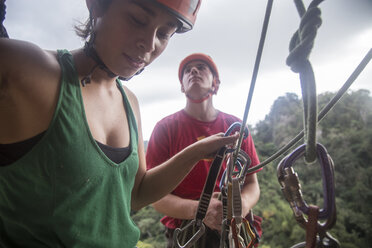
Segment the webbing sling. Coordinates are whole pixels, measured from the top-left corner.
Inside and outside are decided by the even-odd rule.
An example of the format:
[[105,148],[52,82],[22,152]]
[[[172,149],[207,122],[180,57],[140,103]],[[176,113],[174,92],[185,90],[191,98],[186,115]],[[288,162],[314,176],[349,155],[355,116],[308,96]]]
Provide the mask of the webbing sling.
[[[205,226],[203,223],[203,219],[205,218],[211,198],[212,194],[213,194],[217,178],[220,172],[221,166],[224,160],[226,154],[234,151],[224,146],[220,149],[215,157],[209,170],[208,176],[201,195],[198,206],[196,215],[194,219],[184,227],[175,229],[173,237],[174,241],[174,245],[179,248],[186,248],[190,247],[204,234],[205,230]],[[185,244],[181,245],[178,238],[179,234],[193,225],[197,231]],[[235,128],[242,125],[238,122],[234,122],[228,129],[225,133],[225,137],[226,136],[230,135]],[[247,129],[243,136],[248,137],[248,131]]]

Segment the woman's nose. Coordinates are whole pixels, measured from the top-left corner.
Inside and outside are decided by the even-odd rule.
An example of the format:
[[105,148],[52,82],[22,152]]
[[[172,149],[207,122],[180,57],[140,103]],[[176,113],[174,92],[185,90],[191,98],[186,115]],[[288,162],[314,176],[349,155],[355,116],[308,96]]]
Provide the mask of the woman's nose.
[[155,32],[146,32],[144,36],[138,40],[137,45],[139,48],[145,52],[149,52],[150,53],[154,51],[155,50],[156,42],[156,36]]

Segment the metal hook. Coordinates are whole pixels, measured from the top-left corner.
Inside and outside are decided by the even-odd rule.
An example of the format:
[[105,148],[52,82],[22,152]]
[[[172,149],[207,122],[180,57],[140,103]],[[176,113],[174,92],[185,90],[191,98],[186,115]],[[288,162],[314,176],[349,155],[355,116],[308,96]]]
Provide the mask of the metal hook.
[[[301,187],[298,178],[297,173],[295,173],[292,167],[295,161],[305,153],[306,145],[302,145],[282,160],[277,167],[277,172],[278,180],[282,188],[283,193],[290,204],[296,216],[302,215],[298,213],[298,209],[302,211],[303,213],[308,214],[309,210],[308,206],[302,197]],[[333,168],[333,162],[331,158],[324,147],[318,143],[317,146],[317,155],[321,168],[323,183],[323,188],[324,208],[321,209],[319,213],[319,219],[325,219],[330,218],[335,207],[334,181]]]
[[[178,248],[186,248],[190,247],[195,244],[200,237],[205,233],[205,226],[202,222],[197,225],[196,220],[192,220],[192,221],[188,223],[185,227],[181,228],[176,228],[173,235],[174,243]],[[178,239],[178,235],[182,232],[192,226],[196,226],[198,227],[198,231],[183,245],[180,244]]]
[[327,232],[320,234],[320,238],[318,247],[323,248],[339,248],[341,247],[339,241],[333,237]]

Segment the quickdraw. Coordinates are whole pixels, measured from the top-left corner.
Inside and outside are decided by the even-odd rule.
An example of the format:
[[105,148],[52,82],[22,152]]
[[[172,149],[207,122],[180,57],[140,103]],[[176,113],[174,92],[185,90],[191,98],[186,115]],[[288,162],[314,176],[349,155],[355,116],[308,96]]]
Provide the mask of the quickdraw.
[[[205,218],[212,194],[213,194],[216,182],[218,176],[223,162],[225,158],[226,153],[230,153],[234,151],[234,149],[227,149],[227,147],[222,147],[218,152],[213,161],[211,166],[209,170],[208,176],[203,189],[197,210],[197,212],[194,220],[193,220],[187,225],[183,229],[179,228],[175,229],[173,237],[174,237],[174,244],[178,247],[186,248],[191,246],[204,234],[205,230],[205,226],[202,220]],[[180,244],[178,237],[180,233],[191,227],[195,227],[196,233],[184,244]],[[225,136],[229,136],[235,129],[242,124],[238,122],[234,122],[228,129],[225,133]],[[247,128],[243,136],[248,137],[248,130]]]
[[[251,247],[259,241],[257,233],[252,230],[255,230],[250,222],[242,216],[241,189],[244,184],[244,180],[247,174],[245,168],[249,167],[251,163],[249,156],[244,152],[240,150],[236,165],[232,163],[233,159],[229,159],[227,167],[223,174],[219,185],[224,209],[220,243],[220,247]],[[239,234],[242,233],[243,237]]]
[[[242,207],[240,187],[239,178],[232,178],[232,201],[233,215],[231,221],[231,231],[230,246],[228,247],[235,248],[250,248],[254,246],[257,242],[256,234],[252,230],[249,221],[242,216]],[[242,238],[240,234],[242,232],[243,236]]]
[[[219,186],[220,188],[223,205],[223,218],[220,243],[220,248],[227,247],[234,247],[238,248],[243,247],[252,247],[259,242],[259,237],[252,223],[242,216],[241,189],[243,187],[249,166],[251,165],[251,161],[249,157],[242,149],[238,154],[236,162],[230,157],[227,162],[227,167],[223,173]],[[253,221],[253,213],[250,211],[251,220]]]

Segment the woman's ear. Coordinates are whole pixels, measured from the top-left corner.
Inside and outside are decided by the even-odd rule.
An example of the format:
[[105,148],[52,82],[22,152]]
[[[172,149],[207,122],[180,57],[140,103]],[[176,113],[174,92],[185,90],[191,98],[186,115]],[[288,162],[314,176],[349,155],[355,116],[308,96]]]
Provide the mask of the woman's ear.
[[98,0],[86,0],[86,4],[88,8],[91,18],[95,19],[102,16],[103,14],[103,10],[101,5]]

